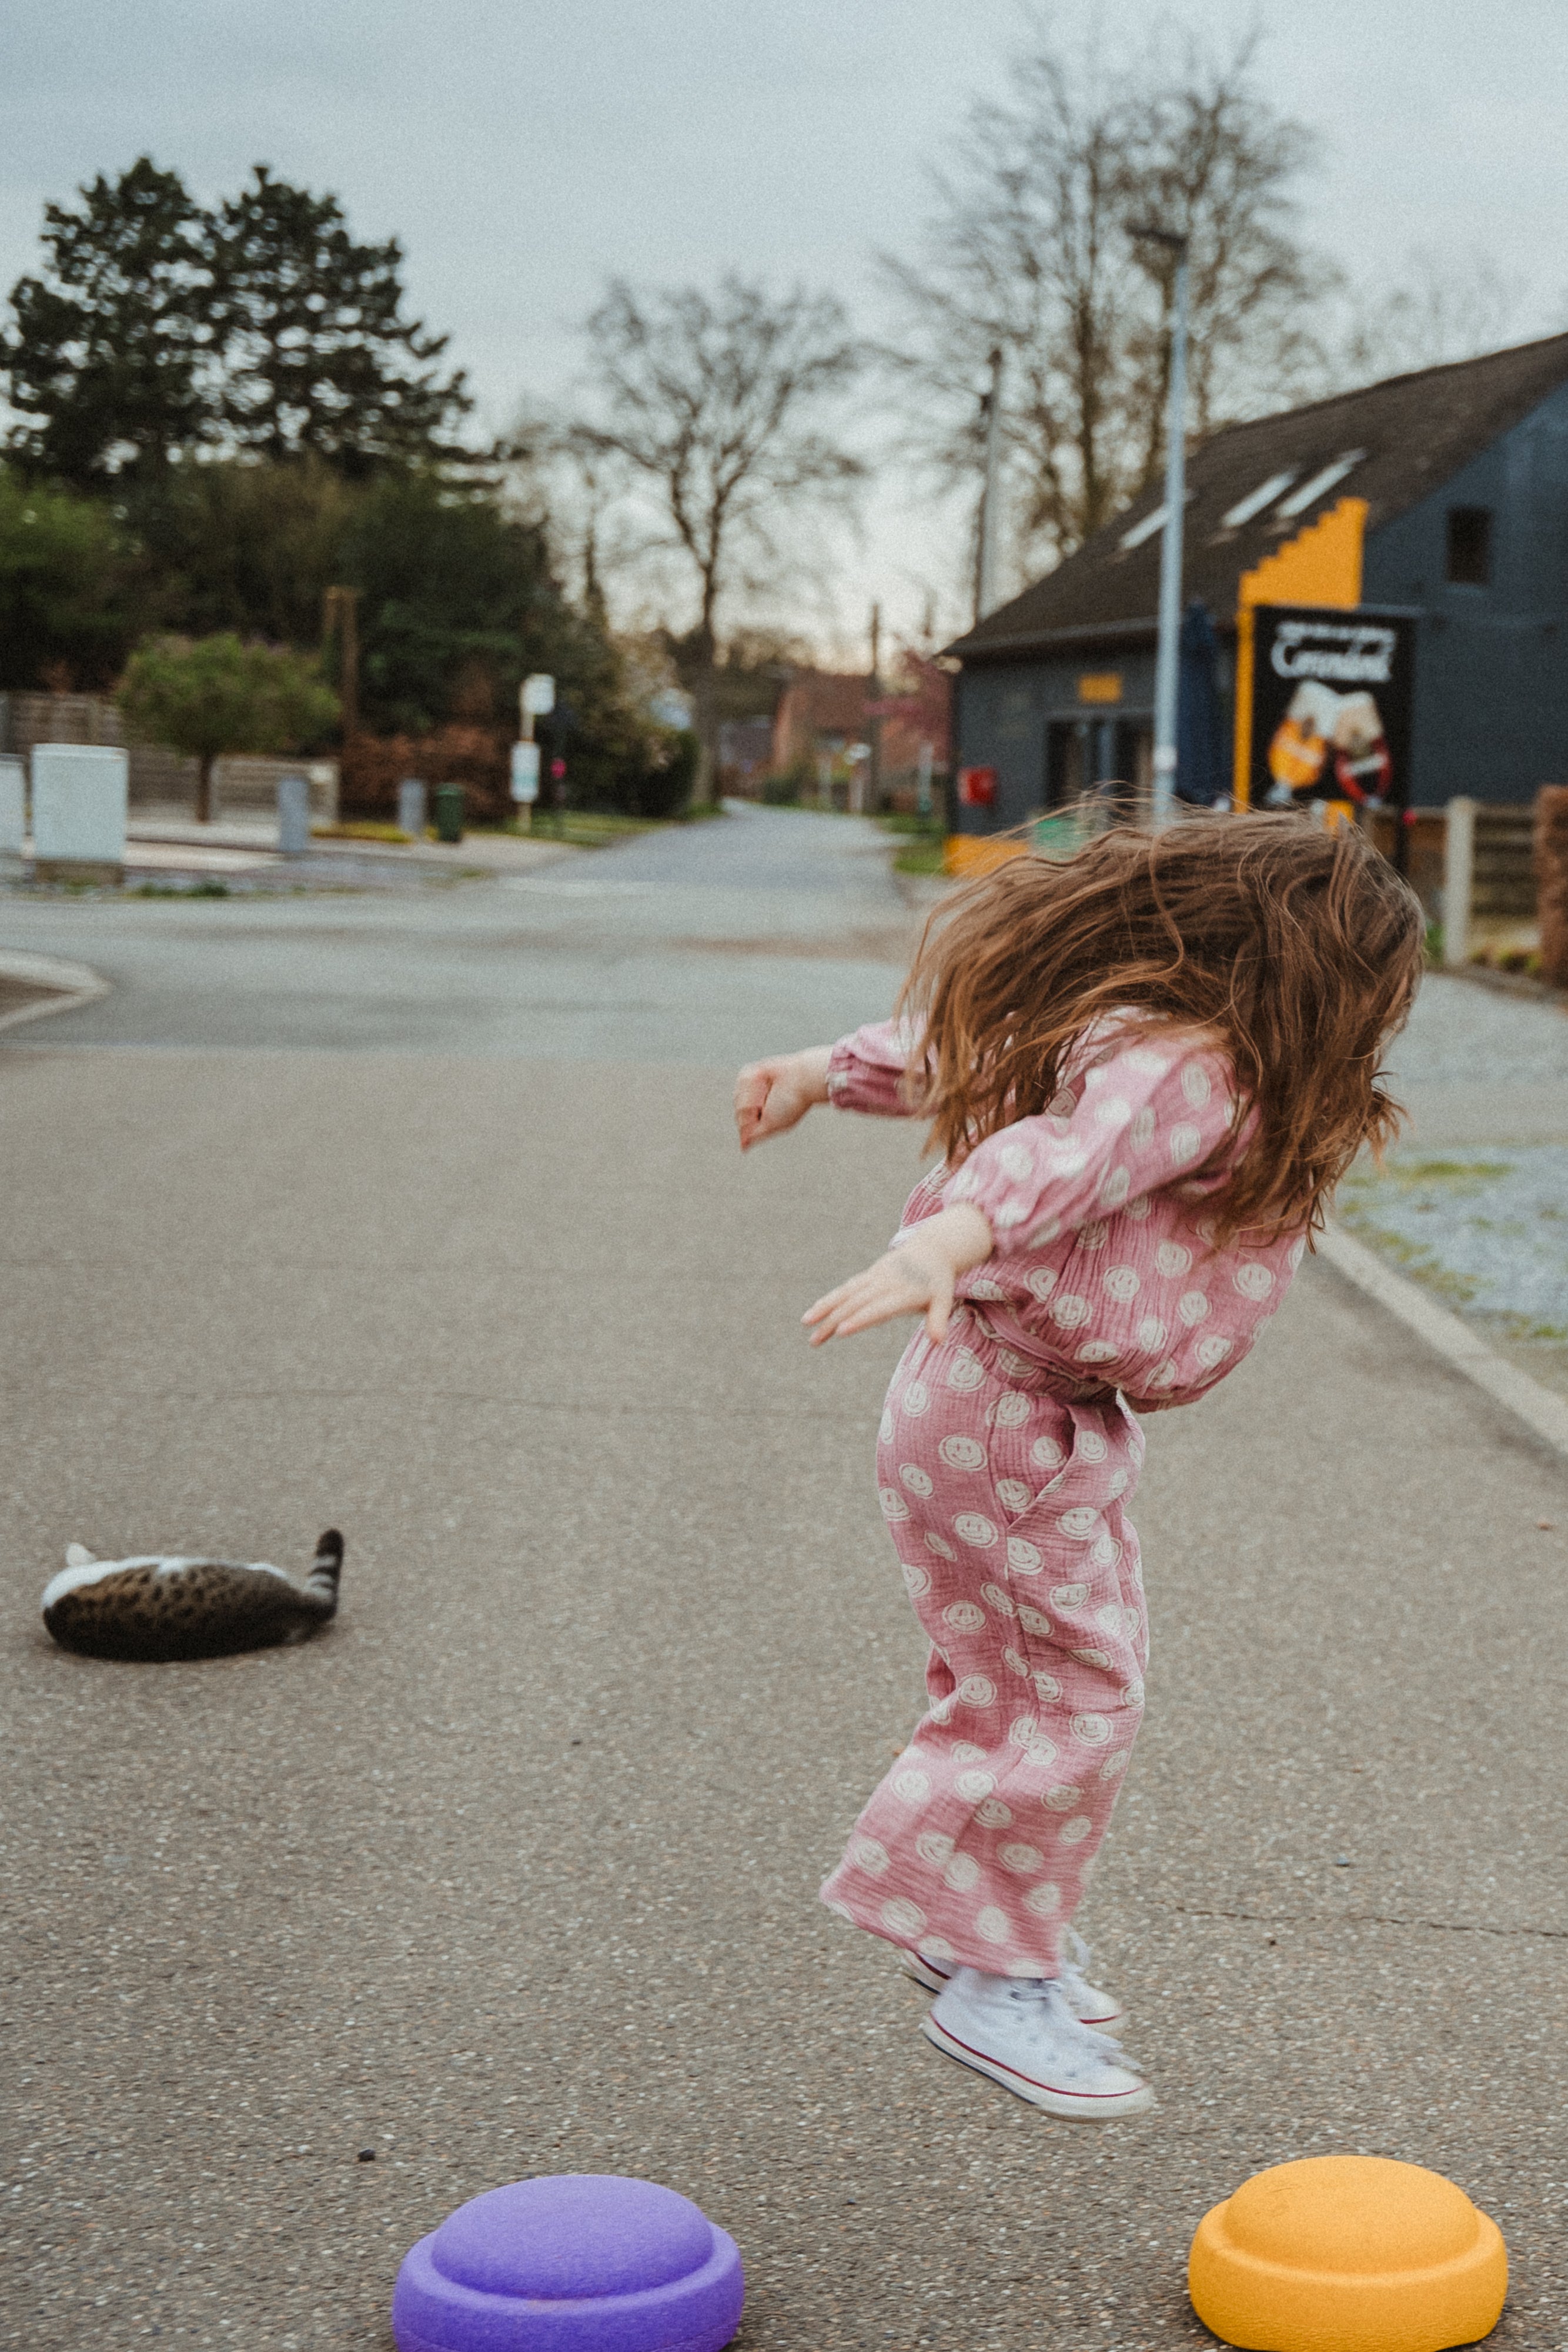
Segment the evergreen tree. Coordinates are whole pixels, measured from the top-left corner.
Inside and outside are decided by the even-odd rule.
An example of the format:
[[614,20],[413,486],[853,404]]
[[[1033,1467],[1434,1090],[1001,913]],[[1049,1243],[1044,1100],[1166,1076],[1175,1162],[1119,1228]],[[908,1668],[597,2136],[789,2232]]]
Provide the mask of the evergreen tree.
[[579,628],[549,575],[543,533],[538,527],[508,519],[487,499],[463,494],[425,472],[387,478],[365,498],[350,522],[340,551],[341,579],[361,590],[361,709],[372,726],[418,735],[455,716],[483,723],[513,720],[517,684],[528,669],[557,669],[566,640]]
[[370,491],[316,459],[277,464],[227,458],[172,468],[158,496],[127,499],[126,521],[139,541],[150,583],[148,620],[168,631],[198,638],[224,631],[308,648],[320,641],[324,591],[340,578],[340,550],[350,521]]
[[115,181],[101,175],[79,190],[78,206],[46,205],[42,241],[47,259],[42,274],[22,278],[12,291],[13,325],[2,342],[10,400],[22,420],[10,437],[11,455],[30,470],[85,488],[119,477],[158,477],[172,455],[212,439],[217,424],[213,379],[214,293],[208,223],[177,173],[160,170],[145,154]]
[[441,451],[443,437],[472,405],[461,372],[444,377],[435,366],[449,340],[402,316],[402,247],[395,238],[380,245],[353,242],[338,199],[291,186],[257,164],[250,185],[223,205],[216,224],[217,316],[225,359],[226,436],[238,450],[278,461],[312,454],[350,475],[427,458]]
[[417,738],[453,722],[509,742],[517,729],[517,687],[528,672],[547,671],[558,679],[558,711],[538,729],[547,751],[566,757],[572,803],[665,814],[686,796],[691,779],[677,739],[652,725],[624,675],[622,656],[603,624],[571,609],[551,574],[543,529],[507,514],[490,498],[455,489],[429,471],[389,477],[361,494],[341,545],[340,578],[360,589],[361,709],[371,729]]
[[133,556],[120,525],[102,499],[26,479],[0,466],[0,689],[96,689],[112,679],[146,614]]

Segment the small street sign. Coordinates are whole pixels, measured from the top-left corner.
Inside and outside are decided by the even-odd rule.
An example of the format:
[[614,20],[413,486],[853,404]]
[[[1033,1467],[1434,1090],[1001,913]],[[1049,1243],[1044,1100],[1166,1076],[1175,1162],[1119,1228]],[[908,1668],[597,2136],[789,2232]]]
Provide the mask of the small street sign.
[[528,740],[517,743],[511,749],[510,793],[514,801],[520,803],[531,803],[538,800],[539,785],[540,753],[538,742]]

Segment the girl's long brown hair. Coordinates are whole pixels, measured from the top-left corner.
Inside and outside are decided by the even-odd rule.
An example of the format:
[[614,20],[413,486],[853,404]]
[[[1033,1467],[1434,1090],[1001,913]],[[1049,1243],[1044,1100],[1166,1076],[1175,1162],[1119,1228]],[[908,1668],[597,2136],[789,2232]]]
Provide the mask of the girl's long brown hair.
[[1402,1112],[1378,1082],[1381,1050],[1407,1016],[1422,968],[1425,919],[1416,896],[1359,832],[1328,832],[1289,814],[1197,818],[1156,833],[1114,827],[1061,863],[1022,853],[967,888],[929,923],[899,1007],[925,1045],[924,1064],[910,1074],[920,1110],[933,1118],[933,1143],[956,1160],[994,1130],[1050,1106],[1085,1031],[1101,1017],[1130,1008],[1149,1029],[1171,1025],[1209,1032],[1233,1065],[1241,1119],[1256,1118],[1213,1207],[1217,1241],[1322,1225],[1324,1200],[1364,1142],[1380,1149],[1397,1133]]

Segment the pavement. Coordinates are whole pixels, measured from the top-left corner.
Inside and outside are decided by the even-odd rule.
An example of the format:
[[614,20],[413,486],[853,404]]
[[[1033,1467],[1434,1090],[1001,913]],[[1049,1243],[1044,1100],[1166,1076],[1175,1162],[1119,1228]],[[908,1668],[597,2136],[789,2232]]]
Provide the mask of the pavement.
[[[1568,2346],[1568,1874],[1562,1692],[1568,1505],[1563,1461],[1326,1266],[1310,1264],[1260,1349],[1201,1407],[1157,1418],[1139,1507],[1155,1626],[1148,1717],[1085,1921],[1161,2097],[1157,2114],[1109,2129],[1056,2124],[941,2059],[916,2033],[920,1998],[883,1949],[821,1910],[814,1889],[918,1708],[921,1649],[874,1502],[871,1448],[896,1333],[810,1352],[796,1320],[806,1301],[881,1246],[919,1160],[916,1135],[828,1113],[741,1163],[727,1127],[733,1063],[887,1011],[915,924],[869,825],[757,810],[504,880],[310,901],[0,901],[0,947],[93,965],[110,994],[0,1035],[5,1855],[11,1889],[5,2342],[37,2352],[144,2344],[382,2351],[397,2260],[456,2202],[507,2178],[553,2169],[640,2171],[693,2194],[742,2244],[750,2289],[742,2350],[1141,2348],[1208,2343],[1184,2297],[1186,2244],[1202,2212],[1262,2164],[1355,2148],[1435,2165],[1499,2220],[1513,2260],[1499,2347]],[[115,1667],[53,1650],[36,1603],[68,1540],[305,1561],[329,1522],[348,1536],[341,1617],[309,1647],[190,1666]],[[1445,1008],[1469,1005],[1437,987],[1419,1016],[1440,1087]],[[1496,1084],[1547,1084],[1525,1050]]]
[[[127,887],[137,895],[182,894],[204,885],[212,896],[399,888],[529,872],[570,856],[570,850],[545,837],[491,833],[467,834],[459,844],[393,842],[351,836],[313,835],[306,852],[286,856],[277,848],[277,820],[239,818],[210,823],[193,823],[182,810],[134,809],[127,831],[123,865]],[[83,889],[78,883],[41,886],[44,896]],[[30,867],[34,844],[23,843],[23,862]],[[94,887],[97,898],[112,894]]]
[[392,841],[351,833],[313,829],[307,852],[286,858],[277,847],[278,827],[277,817],[234,817],[205,823],[192,821],[183,810],[150,808],[133,812],[127,829],[127,866],[215,873],[266,867],[279,875],[345,870],[346,865],[371,866],[381,879],[413,874],[472,879],[486,875],[528,871],[559,859],[570,852],[543,833],[466,832],[456,845],[429,839]]
[[1568,1139],[1568,1000],[1537,992],[1519,993],[1485,979],[1434,971],[1425,979],[1408,1027],[1391,1054],[1396,1092],[1412,1114],[1410,1140],[1425,1151],[1468,1144],[1556,1142]]
[[1561,1397],[1568,1397],[1568,1000],[1523,984],[1436,973],[1425,981],[1409,1029],[1394,1048],[1396,1091],[1411,1113],[1409,1127],[1381,1171],[1364,1159],[1340,1194],[1339,1215],[1353,1232],[1463,1316],[1505,1360]]

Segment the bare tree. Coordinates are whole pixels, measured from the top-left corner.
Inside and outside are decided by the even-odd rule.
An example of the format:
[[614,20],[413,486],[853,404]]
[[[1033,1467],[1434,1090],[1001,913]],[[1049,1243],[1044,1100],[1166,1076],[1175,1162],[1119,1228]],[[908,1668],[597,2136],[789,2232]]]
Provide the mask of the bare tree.
[[716,676],[721,609],[745,562],[775,566],[780,560],[781,529],[806,502],[842,497],[864,469],[834,431],[836,406],[862,362],[844,312],[835,298],[798,289],[779,297],[732,275],[712,295],[694,287],[643,293],[616,279],[586,323],[588,400],[562,436],[594,482],[596,513],[608,466],[650,519],[650,543],[676,551],[688,565],[696,593],[695,628],[681,634],[692,680],[702,759],[696,793],[707,798],[716,779],[718,719]]
[[[497,452],[506,466],[509,509],[545,534],[554,571],[584,612],[605,623],[608,619],[603,583],[606,556],[612,568],[637,553],[637,541],[612,528],[619,485],[612,478],[612,461],[572,420],[526,403]],[[607,520],[612,522],[611,541],[606,544]]]
[[1173,275],[1169,255],[1127,236],[1130,220],[1149,216],[1188,236],[1191,260],[1193,423],[1198,436],[1301,390],[1318,363],[1312,305],[1333,280],[1296,237],[1293,190],[1309,157],[1308,132],[1270,108],[1253,80],[1254,36],[1218,60],[1192,41],[1155,48],[1133,64],[1110,64],[1096,46],[1064,55],[1038,29],[1035,46],[1014,60],[1008,99],[971,106],[962,171],[936,180],[936,203],[916,259],[885,259],[904,329],[890,355],[915,424],[911,446],[951,481],[975,479],[975,394],[988,351],[999,345],[1005,357],[1002,428],[1020,554],[1038,562],[1070,552],[1150,478],[1161,465]]
[[[1343,307],[1343,327],[1326,356],[1325,388],[1335,389],[1468,359],[1527,338],[1536,306],[1527,282],[1506,272],[1483,253],[1458,259],[1417,247],[1406,256],[1395,284],[1362,284],[1348,291]],[[1532,330],[1540,334],[1562,331],[1564,306],[1560,300]]]

